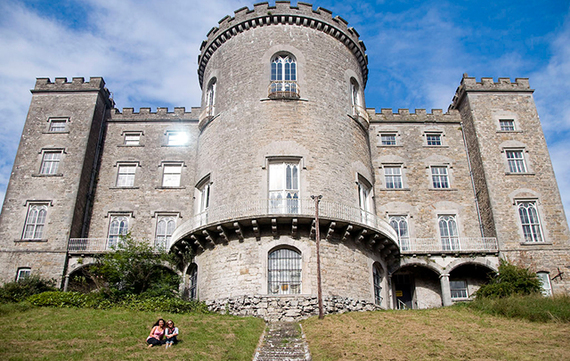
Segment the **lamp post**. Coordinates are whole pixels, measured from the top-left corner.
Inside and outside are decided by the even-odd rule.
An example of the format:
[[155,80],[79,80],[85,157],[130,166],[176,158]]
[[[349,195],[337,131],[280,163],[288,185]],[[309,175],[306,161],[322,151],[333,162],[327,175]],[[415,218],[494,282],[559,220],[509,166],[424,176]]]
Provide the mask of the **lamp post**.
[[317,269],[317,293],[319,313],[318,319],[323,319],[324,317],[322,297],[321,274],[320,259],[320,230],[318,214],[318,209],[319,203],[322,198],[322,195],[315,196],[313,194],[311,197],[315,202],[315,211],[316,245]]

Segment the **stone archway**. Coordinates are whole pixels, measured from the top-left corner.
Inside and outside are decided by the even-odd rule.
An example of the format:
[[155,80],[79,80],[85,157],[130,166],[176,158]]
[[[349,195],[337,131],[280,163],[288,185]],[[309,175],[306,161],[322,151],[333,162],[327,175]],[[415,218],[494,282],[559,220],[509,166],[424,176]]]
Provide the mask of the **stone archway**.
[[496,273],[496,269],[493,269],[492,266],[479,262],[468,261],[456,264],[449,272],[450,296],[452,302],[458,302],[472,299],[476,291],[484,284],[488,282],[492,274]]
[[438,307],[442,306],[442,294],[440,282],[440,274],[434,268],[419,264],[408,264],[399,268],[398,270],[392,273],[391,278],[394,309],[420,309]]

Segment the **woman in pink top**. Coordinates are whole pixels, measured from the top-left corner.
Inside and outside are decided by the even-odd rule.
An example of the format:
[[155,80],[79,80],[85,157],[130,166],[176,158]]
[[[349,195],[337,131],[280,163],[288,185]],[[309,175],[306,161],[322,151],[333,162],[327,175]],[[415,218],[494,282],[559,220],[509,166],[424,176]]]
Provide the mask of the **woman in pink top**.
[[148,343],[148,348],[152,347],[156,345],[162,345],[163,343],[162,339],[165,331],[164,327],[165,325],[165,321],[161,318],[157,320],[157,321],[153,326],[149,335],[147,338],[146,342]]

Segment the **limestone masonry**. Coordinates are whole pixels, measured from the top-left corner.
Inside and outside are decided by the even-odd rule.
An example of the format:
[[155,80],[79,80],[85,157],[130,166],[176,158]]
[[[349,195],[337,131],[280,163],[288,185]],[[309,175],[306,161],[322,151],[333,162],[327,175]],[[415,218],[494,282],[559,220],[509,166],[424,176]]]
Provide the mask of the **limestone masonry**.
[[225,17],[206,36],[198,61],[198,77],[204,94],[199,108],[117,109],[102,78],[37,79],[0,218],[0,280],[7,283],[32,274],[59,280],[64,289],[73,289],[75,278],[93,262],[93,256],[120,244],[122,235],[128,234],[179,255],[183,295],[204,301],[214,310],[275,320],[299,319],[316,313],[317,280],[315,202],[310,196],[323,195],[318,205],[323,298],[326,312],[438,307],[469,299],[504,257],[539,274],[545,295],[570,292],[570,233],[528,79],[488,78],[476,79],[465,74],[447,111],[367,109],[363,95],[368,76],[366,49],[357,32],[340,17],[309,4],[277,1],[275,7],[263,2]]

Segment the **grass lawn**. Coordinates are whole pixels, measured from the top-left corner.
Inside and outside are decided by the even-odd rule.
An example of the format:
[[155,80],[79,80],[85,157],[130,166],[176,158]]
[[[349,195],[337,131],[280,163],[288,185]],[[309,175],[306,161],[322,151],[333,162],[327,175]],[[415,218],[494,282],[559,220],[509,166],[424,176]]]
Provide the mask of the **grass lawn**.
[[[0,305],[0,332],[2,339],[0,346],[0,360],[147,360],[170,359],[197,360],[251,360],[264,327],[264,321],[260,319],[215,315],[150,313],[119,310],[106,310],[51,308],[28,308],[13,304]],[[180,330],[179,343],[167,350],[163,347],[154,347],[148,350],[145,341],[153,324],[158,317],[172,319]]]
[[488,315],[465,307],[453,307],[425,310],[403,311],[383,311],[334,315],[327,315],[322,321],[314,317],[302,322],[314,361],[333,360],[456,360],[570,360],[570,323],[556,322],[543,323]]

